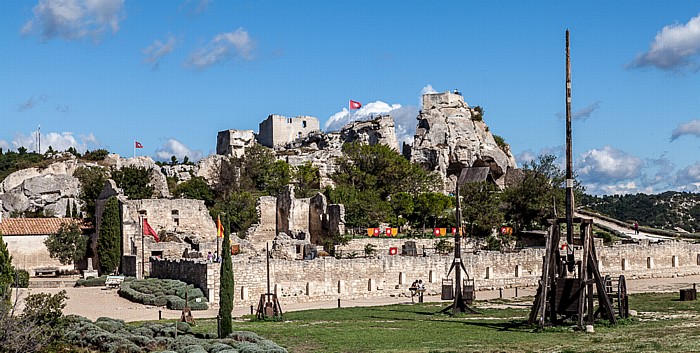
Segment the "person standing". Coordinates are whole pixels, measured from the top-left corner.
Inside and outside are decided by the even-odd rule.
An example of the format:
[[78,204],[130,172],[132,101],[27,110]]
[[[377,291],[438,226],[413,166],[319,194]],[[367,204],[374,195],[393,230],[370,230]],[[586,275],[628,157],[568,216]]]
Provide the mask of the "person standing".
[[639,225],[637,221],[635,221],[633,226],[635,231],[635,235],[638,235],[639,233]]

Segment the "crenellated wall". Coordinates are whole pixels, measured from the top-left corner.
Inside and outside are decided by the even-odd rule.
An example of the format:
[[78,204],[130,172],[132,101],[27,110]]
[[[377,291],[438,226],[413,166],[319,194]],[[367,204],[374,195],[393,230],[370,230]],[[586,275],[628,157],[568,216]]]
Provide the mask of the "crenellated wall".
[[[382,255],[374,257],[349,259],[338,259],[331,257],[320,257],[309,261],[270,259],[271,290],[278,295],[281,304],[325,300],[376,297],[406,294],[409,286],[415,279],[423,279],[429,294],[436,294],[440,292],[441,281],[446,275],[452,262],[452,256],[435,254],[427,256],[396,256]],[[601,264],[601,274],[615,276],[623,274],[629,278],[667,277],[700,274],[700,245],[681,242],[668,242],[660,244],[636,244],[597,248]],[[537,286],[545,250],[540,248],[508,253],[487,251],[465,253],[462,257],[470,278],[474,278],[477,288],[487,288]],[[152,258],[152,277],[179,279],[196,285],[204,291],[215,306],[219,299],[220,264],[188,260],[162,260]],[[236,307],[256,305],[261,295],[266,292],[266,264],[264,256],[246,257],[234,256],[235,302]]]

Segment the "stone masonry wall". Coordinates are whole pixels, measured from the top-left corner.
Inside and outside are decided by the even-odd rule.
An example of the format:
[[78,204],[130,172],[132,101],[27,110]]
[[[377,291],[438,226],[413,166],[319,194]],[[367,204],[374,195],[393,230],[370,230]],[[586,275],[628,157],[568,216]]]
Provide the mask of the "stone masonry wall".
[[[406,294],[413,280],[422,278],[430,295],[440,293],[441,281],[446,275],[453,258],[447,255],[436,255],[411,257],[382,255],[377,257],[349,259],[337,259],[330,257],[322,257],[308,261],[292,261],[271,259],[270,264],[272,291],[278,295],[281,304],[324,300],[362,298]],[[623,274],[629,278],[667,277],[700,274],[700,245],[680,242],[668,242],[661,244],[624,245],[598,248],[602,274],[616,276]],[[485,251],[462,255],[469,277],[475,279],[477,288],[487,288],[536,286],[539,281],[544,249],[527,249],[516,253],[505,253]],[[238,307],[256,305],[260,295],[266,292],[266,273],[265,258],[236,256],[234,260],[235,294],[234,306]],[[213,305],[218,303],[219,264],[184,265],[188,260],[180,260],[180,266],[188,270],[182,270],[173,264],[160,267],[156,263],[168,261],[152,259],[155,273],[162,278],[174,278],[193,283],[205,277],[207,282],[197,286],[205,290]]]

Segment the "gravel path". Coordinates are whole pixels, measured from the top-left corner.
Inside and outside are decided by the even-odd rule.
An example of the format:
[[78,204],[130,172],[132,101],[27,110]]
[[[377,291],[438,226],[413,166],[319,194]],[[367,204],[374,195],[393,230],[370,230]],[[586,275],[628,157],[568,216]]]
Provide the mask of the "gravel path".
[[[47,293],[54,294],[62,290],[66,290],[68,298],[63,314],[75,314],[94,320],[100,317],[110,317],[127,321],[134,321],[155,320],[159,318],[159,310],[163,319],[174,319],[180,317],[180,311],[138,304],[119,297],[116,290],[99,287],[78,288],[69,287],[65,288],[35,288],[18,290],[21,299],[29,293]],[[627,280],[628,293],[653,292],[676,292],[683,288],[692,288],[693,283],[700,283],[700,275],[686,277],[641,279]],[[383,297],[352,300],[342,300],[340,305],[344,307],[363,306],[371,306],[406,303],[411,303],[410,298],[402,297]],[[329,308],[336,308],[338,304],[337,300],[306,303],[282,304],[283,311],[293,311]],[[477,292],[477,299],[482,300],[498,298],[501,294],[498,290]],[[218,311],[212,309],[205,311],[193,311],[195,319],[216,317]],[[235,307],[233,313],[236,318],[250,313],[250,307]],[[535,286],[518,289],[518,296],[534,295],[536,290]],[[502,291],[503,298],[512,298],[515,294],[515,288],[509,288]],[[440,296],[425,296],[425,302],[440,302]]]

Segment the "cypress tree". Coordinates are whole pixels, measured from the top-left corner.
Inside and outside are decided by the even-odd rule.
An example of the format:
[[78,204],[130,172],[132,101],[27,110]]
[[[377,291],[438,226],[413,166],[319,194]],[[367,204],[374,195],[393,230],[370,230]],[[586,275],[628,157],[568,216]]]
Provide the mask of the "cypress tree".
[[72,217],[77,219],[79,216],[77,206],[75,200],[73,200],[72,209]]
[[2,302],[7,300],[8,301],[10,300],[9,289],[13,280],[14,272],[12,264],[12,258],[2,237],[2,233],[0,233],[0,310],[3,306]]
[[115,197],[111,197],[106,203],[102,218],[100,225],[100,229],[97,241],[97,251],[99,259],[100,270],[101,274],[113,273],[118,267],[120,263],[121,251],[120,242],[121,244],[119,205],[118,201]]
[[68,201],[66,201],[66,205],[65,214],[64,218],[72,218],[71,210],[70,206],[70,202]]
[[220,329],[221,338],[227,337],[232,331],[232,314],[234,295],[234,277],[232,263],[230,241],[230,232],[227,215],[224,222],[224,236],[222,245],[220,283],[220,301],[219,305]]

